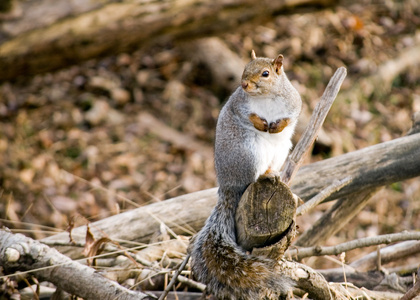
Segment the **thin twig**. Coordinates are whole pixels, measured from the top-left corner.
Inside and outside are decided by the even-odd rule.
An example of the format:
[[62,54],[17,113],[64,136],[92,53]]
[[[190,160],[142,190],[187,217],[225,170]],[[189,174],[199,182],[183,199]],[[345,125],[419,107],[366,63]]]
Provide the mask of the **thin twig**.
[[344,279],[345,286],[346,290],[348,288],[347,283],[346,273],[345,268],[345,252],[344,252],[340,254],[340,259],[342,267]]
[[322,125],[337,95],[341,85],[345,78],[347,73],[346,68],[339,67],[329,82],[320,100],[313,111],[311,118],[302,136],[292,152],[287,159],[281,173],[281,178],[283,182],[289,185],[294,176],[302,163],[304,158],[309,151],[311,146],[315,140]]
[[[295,246],[308,247],[323,244],[333,235],[337,232],[355,216],[365,206],[367,201],[371,198],[372,194],[376,192],[379,187],[375,187],[373,188],[367,188],[340,199],[322,215],[322,217],[315,222],[310,228],[301,234],[295,242]],[[339,191],[333,194],[335,195],[341,193]],[[355,185],[352,183],[347,186]],[[361,180],[359,178],[354,180]],[[345,190],[346,188],[341,189]]]
[[353,181],[351,177],[347,177],[342,180],[338,180],[333,182],[331,185],[324,189],[322,191],[305,203],[297,208],[297,213],[296,211],[297,216],[303,215],[316,206],[332,194],[339,190]]
[[196,281],[190,279],[184,276],[180,275],[178,277],[178,281],[187,285],[190,287],[197,289],[203,292],[205,290],[206,286],[206,285]]
[[176,282],[179,275],[185,267],[189,260],[190,256],[188,253],[186,257],[178,269],[173,276],[171,280],[167,286],[164,291],[161,295],[158,300],[164,300],[168,294],[172,287],[175,283]]
[[407,293],[400,299],[403,300],[409,300],[413,299],[417,296],[420,295],[420,267],[417,272],[417,281],[411,289],[407,291]]
[[[11,270],[18,270],[24,272],[32,271],[36,268],[35,277],[41,277],[69,293],[76,295],[85,299],[111,299],[109,295],[119,294],[122,300],[135,300],[148,298],[146,294],[140,292],[128,290],[117,283],[106,278],[98,273],[94,269],[71,260],[71,259],[55,250],[39,242],[19,234],[13,234],[5,230],[0,230],[0,264],[7,272]],[[1,279],[5,278],[2,275]]]
[[358,248],[368,247],[374,245],[387,244],[400,241],[416,240],[420,240],[420,232],[400,232],[402,233],[397,233],[364,238],[359,239],[348,242],[342,243],[335,246],[322,247],[320,246],[301,248],[290,250],[290,255],[298,260],[307,257],[316,256],[333,255],[337,255],[343,252],[349,251]]
[[[420,241],[405,241],[400,243],[383,248],[382,248],[380,252],[382,265],[405,257],[409,257],[415,254],[420,252]],[[376,250],[363,257],[351,263],[350,266],[351,266],[359,271],[365,271],[375,269],[376,265],[377,252]]]

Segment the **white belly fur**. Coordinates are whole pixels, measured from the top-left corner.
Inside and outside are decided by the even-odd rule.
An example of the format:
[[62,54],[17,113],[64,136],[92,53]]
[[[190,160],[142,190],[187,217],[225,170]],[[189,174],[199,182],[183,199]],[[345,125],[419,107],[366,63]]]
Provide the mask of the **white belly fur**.
[[[256,134],[255,139],[255,146],[258,170],[257,178],[266,172],[269,167],[274,171],[280,171],[280,170],[286,159],[292,146],[291,138],[293,134],[296,122],[291,123],[281,132],[276,134],[272,134],[254,129]],[[290,118],[290,117],[284,104],[284,99],[276,101],[272,99],[261,98],[259,99],[253,99],[249,104],[250,111],[257,114],[260,117],[266,119],[269,124],[283,118]]]
[[252,101],[249,102],[249,110],[253,113],[257,114],[260,118],[264,118],[269,124],[272,122],[276,122],[277,120],[290,117],[290,114],[284,103],[285,101],[284,99],[280,98],[276,100],[264,98],[258,98],[254,97]]
[[287,157],[287,156],[292,145],[291,141],[291,137],[294,130],[293,126],[288,125],[282,132],[275,134],[270,134],[267,132],[256,131],[255,142],[255,149],[254,149],[257,160],[257,175],[255,179],[266,172],[269,167],[274,171],[279,171]]

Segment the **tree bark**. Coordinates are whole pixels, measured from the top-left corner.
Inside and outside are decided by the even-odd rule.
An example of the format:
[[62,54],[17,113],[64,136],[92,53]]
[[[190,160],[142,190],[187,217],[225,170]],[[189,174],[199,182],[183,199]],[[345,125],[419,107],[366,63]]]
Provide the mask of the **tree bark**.
[[[368,186],[360,191],[344,197],[336,202],[328,211],[324,213],[322,217],[315,222],[310,229],[304,232],[294,244],[298,246],[308,246],[321,245],[330,237],[339,231],[362,210],[374,194],[381,189],[381,186]],[[413,117],[414,124],[412,128],[408,133],[408,135],[419,133],[420,115],[418,111]]]
[[[415,254],[420,252],[420,241],[408,241],[389,246],[381,249],[380,254],[381,264],[385,264],[389,262],[394,261],[398,259],[412,256]],[[377,266],[378,252],[374,251],[369,254],[358,260],[351,263],[350,266],[355,269],[359,271],[366,271],[374,269]]]
[[[299,261],[307,257],[315,256],[334,255],[338,255],[345,252],[358,248],[368,247],[375,245],[388,244],[396,242],[411,240],[420,240],[420,232],[408,232],[404,231],[404,232],[376,236],[363,238],[347,242],[333,246],[317,246],[295,249],[290,249],[288,253],[290,256]],[[365,261],[364,265],[369,264]]]
[[337,202],[314,223],[311,228],[302,233],[294,244],[297,246],[306,247],[324,244],[328,239],[347,225],[349,221],[353,219],[366,205],[371,198],[381,187],[373,187],[350,195],[341,199],[337,200]]
[[[217,200],[217,188],[205,190],[173,198],[172,199],[152,204],[132,210],[100,220],[91,224],[90,229],[95,238],[101,237],[105,234],[111,239],[126,245],[139,246],[138,242],[143,242],[148,243],[154,234],[160,232],[160,228],[162,223],[169,227],[177,234],[193,234],[202,227],[205,221],[210,214],[211,210],[215,205]],[[55,246],[64,254],[74,259],[81,257],[81,248],[70,247],[69,232],[64,232],[44,239],[41,241]],[[72,237],[77,244],[84,244],[86,233],[86,226],[81,226],[72,230]]]
[[[402,242],[380,249],[380,256],[381,264],[385,264],[405,258],[410,257],[420,252],[420,242],[416,240],[411,241],[406,241]],[[378,266],[378,252],[376,250],[372,252],[353,262],[348,265],[344,265],[345,271],[348,272],[355,272],[356,269],[358,273],[359,272],[366,272],[371,270],[375,270]],[[322,273],[343,273],[343,268],[335,268],[323,271],[319,270]],[[404,271],[410,268],[408,267],[404,267]],[[417,268],[417,264],[415,267]]]
[[337,0],[300,0],[280,1],[222,0],[206,1],[166,0],[162,1],[132,0],[94,0],[90,1],[76,0],[71,1],[59,0],[16,0],[12,2],[13,8],[8,14],[0,16],[0,80],[12,79],[20,75],[29,75],[49,71],[100,56],[129,51],[150,43],[165,40],[175,40],[216,34],[255,20],[266,20],[279,12],[299,6],[317,6],[334,4]]
[[106,278],[92,268],[73,261],[56,250],[49,247],[39,242],[26,237],[21,234],[13,234],[5,230],[0,230],[0,264],[8,275],[17,271],[31,271],[37,278],[51,282],[59,288],[69,293],[83,298],[88,300],[105,299],[116,299],[127,300],[150,299],[146,294],[129,290],[121,286],[117,283]]
[[336,292],[334,288],[333,290],[324,277],[317,272],[311,268],[303,264],[298,263],[293,261],[282,260],[277,268],[279,272],[290,278],[296,283],[296,287],[308,293],[310,298],[319,300],[330,299],[339,299],[338,294],[337,296]]
[[[143,293],[129,290],[106,278],[98,272],[91,268],[73,261],[55,250],[39,242],[35,241],[20,234],[13,234],[5,230],[0,230],[0,264],[8,274],[18,271],[30,271],[36,278],[50,282],[57,286],[58,289],[83,298],[89,300],[98,299],[111,300],[117,299],[126,300],[151,299],[153,298]],[[304,290],[314,299],[318,300],[329,299],[335,299],[335,291],[329,289],[328,284],[323,277],[309,267],[299,263],[290,261],[282,261],[282,263],[276,266],[276,270],[284,274],[296,283],[296,287]]]
[[326,199],[328,201],[349,195],[366,189],[370,187],[376,187],[383,186],[398,181],[415,177],[420,175],[420,134],[415,134],[409,136],[396,139],[332,158],[328,159],[305,166],[300,169],[291,187],[292,191],[303,199],[306,200],[316,195],[323,189],[332,183],[334,179],[341,180],[349,176],[354,179],[353,181]]

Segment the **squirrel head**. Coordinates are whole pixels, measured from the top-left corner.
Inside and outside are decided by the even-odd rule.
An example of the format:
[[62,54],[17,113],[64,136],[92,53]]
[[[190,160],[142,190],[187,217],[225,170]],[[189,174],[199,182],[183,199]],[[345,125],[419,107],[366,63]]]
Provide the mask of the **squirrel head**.
[[276,59],[272,59],[260,57],[256,57],[254,50],[252,50],[251,56],[252,60],[247,64],[242,75],[241,83],[243,90],[251,95],[262,95],[269,94],[273,92],[273,88],[276,83],[283,72],[283,55],[279,54]]

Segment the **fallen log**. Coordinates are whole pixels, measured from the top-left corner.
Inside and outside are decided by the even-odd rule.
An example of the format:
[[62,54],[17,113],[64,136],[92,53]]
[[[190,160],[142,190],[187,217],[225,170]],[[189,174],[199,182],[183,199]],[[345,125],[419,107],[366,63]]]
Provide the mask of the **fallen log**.
[[[362,191],[368,187],[381,186],[415,177],[420,175],[420,133],[415,134],[372,146],[356,151],[301,167],[298,172],[291,187],[294,193],[306,201],[328,186],[335,180],[341,180],[349,176],[353,178],[352,182],[326,199],[331,200],[350,195]],[[132,210],[95,222],[90,225],[92,233],[97,237],[105,234],[110,238],[117,241],[148,242],[152,235],[160,230],[161,222],[165,224],[177,234],[189,234],[200,229],[209,215],[217,200],[217,187],[206,190],[192,193]],[[69,248],[69,236],[67,231],[44,239],[45,243],[66,246],[60,250],[74,258],[80,256],[81,249]],[[73,229],[72,234],[76,242],[83,244],[86,233],[86,225]]]
[[[125,300],[151,299],[148,295],[130,290],[121,286],[117,283],[108,279],[99,273],[94,269],[74,261],[57,251],[37,241],[31,239],[21,234],[13,234],[6,230],[0,229],[0,264],[2,268],[8,275],[18,271],[24,272],[33,270],[32,274],[38,278],[52,283],[60,289],[88,300],[105,299],[113,300],[118,295],[118,299]],[[20,272],[20,277],[24,274]]]
[[109,0],[104,1],[100,0],[84,1],[14,0],[10,12],[0,14],[0,80],[12,79],[20,75],[33,75],[78,63],[82,61],[106,55],[135,50],[144,45],[163,40],[176,40],[207,36],[235,28],[240,24],[252,22],[257,19],[266,21],[282,11],[301,6],[325,6],[336,4],[336,0],[312,0],[264,1],[264,3],[248,0],[229,1],[225,0],[203,1],[167,0],[163,1]]
[[[362,210],[374,194],[382,188],[380,185],[372,185],[374,186],[369,186],[355,193],[346,196],[340,199],[328,210],[324,213],[322,217],[315,222],[312,227],[304,232],[295,243],[296,246],[311,246],[323,244],[330,237],[339,231]],[[411,129],[407,134],[410,135],[420,132],[419,128],[420,122],[420,113],[418,112],[413,115],[413,125]]]

